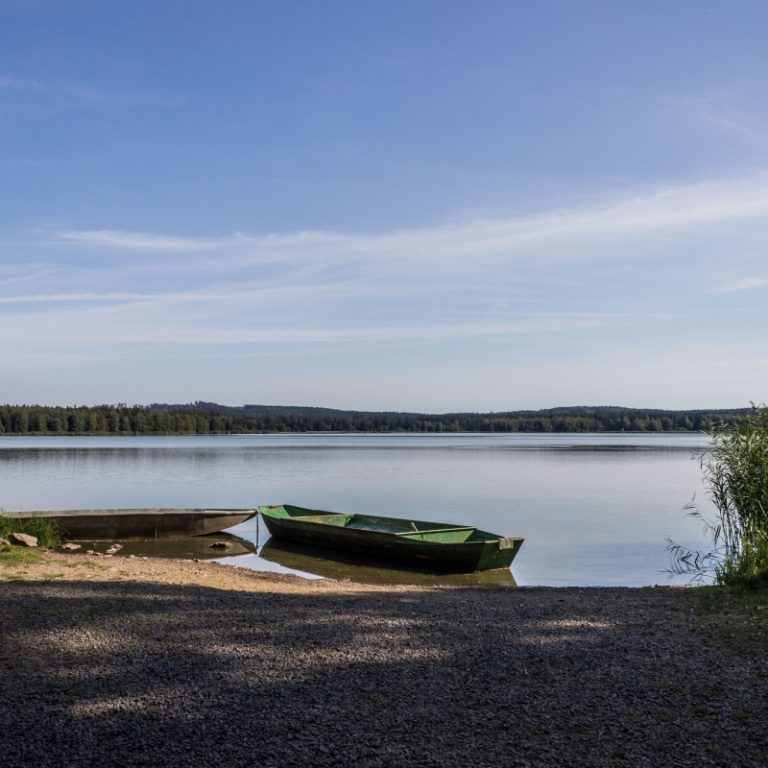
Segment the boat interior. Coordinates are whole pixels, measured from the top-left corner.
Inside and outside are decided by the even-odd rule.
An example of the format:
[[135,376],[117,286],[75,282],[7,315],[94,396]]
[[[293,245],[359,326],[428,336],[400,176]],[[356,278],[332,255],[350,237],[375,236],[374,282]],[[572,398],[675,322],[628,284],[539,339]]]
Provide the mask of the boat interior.
[[279,514],[280,517],[288,517],[316,524],[337,526],[352,529],[392,534],[402,538],[420,541],[434,541],[442,543],[458,543],[490,539],[489,534],[478,530],[475,526],[466,526],[391,518],[382,518],[366,515],[333,513],[287,506],[275,509],[285,510],[285,514]]

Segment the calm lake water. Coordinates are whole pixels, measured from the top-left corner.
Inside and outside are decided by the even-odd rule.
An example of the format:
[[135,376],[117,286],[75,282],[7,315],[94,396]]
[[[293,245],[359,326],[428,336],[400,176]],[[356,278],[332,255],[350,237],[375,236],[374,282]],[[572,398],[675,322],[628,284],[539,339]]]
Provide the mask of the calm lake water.
[[[21,510],[114,507],[252,507],[260,504],[285,503],[337,511],[381,514],[478,525],[486,530],[527,539],[511,569],[519,585],[642,585],[679,583],[667,577],[666,537],[688,545],[705,546],[699,526],[682,508],[694,496],[706,512],[698,458],[708,445],[707,437],[699,434],[451,435],[376,435],[303,434],[227,436],[151,437],[0,438],[0,509]],[[224,559],[259,570],[288,571],[366,580],[389,577],[370,568],[343,567],[306,553],[282,553],[267,544],[266,528],[252,520],[231,531],[256,545],[259,553]]]

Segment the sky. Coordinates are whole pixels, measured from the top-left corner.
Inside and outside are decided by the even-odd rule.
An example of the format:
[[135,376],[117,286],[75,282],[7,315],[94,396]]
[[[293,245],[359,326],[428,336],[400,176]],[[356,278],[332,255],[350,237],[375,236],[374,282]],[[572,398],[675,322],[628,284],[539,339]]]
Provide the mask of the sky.
[[430,412],[507,410],[597,404],[663,408],[737,408],[768,399],[768,4],[749,0],[525,2],[502,0],[161,0],[0,0],[0,402],[56,405],[211,401]]

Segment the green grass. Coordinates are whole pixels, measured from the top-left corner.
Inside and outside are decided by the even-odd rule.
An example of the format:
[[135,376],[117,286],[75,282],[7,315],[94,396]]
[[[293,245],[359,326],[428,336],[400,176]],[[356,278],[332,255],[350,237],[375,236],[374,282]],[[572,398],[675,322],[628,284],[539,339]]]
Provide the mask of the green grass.
[[37,564],[43,561],[43,556],[38,550],[22,547],[13,547],[7,551],[0,552],[0,568],[12,568],[29,565]]
[[759,529],[750,539],[742,541],[740,550],[734,555],[726,556],[721,564],[716,567],[715,573],[716,583],[730,586],[744,590],[768,590],[768,532]]
[[62,532],[60,526],[53,520],[49,518],[11,518],[0,515],[0,538],[6,538],[12,533],[22,533],[37,537],[39,546],[50,548],[54,548],[60,545],[62,541]]
[[0,580],[23,580],[27,578],[27,567],[38,565],[49,565],[53,568],[58,567],[62,571],[52,571],[46,574],[44,578],[51,579],[65,578],[68,574],[73,578],[78,578],[77,573],[73,574],[71,570],[104,570],[108,567],[104,564],[96,563],[88,560],[74,559],[65,556],[53,557],[39,549],[13,546],[10,550],[0,551]]

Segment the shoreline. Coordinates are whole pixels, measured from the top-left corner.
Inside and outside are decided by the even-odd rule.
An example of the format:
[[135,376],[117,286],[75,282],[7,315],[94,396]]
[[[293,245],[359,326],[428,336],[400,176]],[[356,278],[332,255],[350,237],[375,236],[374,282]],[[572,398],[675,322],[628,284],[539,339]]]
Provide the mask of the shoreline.
[[370,430],[301,430],[279,431],[227,432],[158,432],[152,433],[130,432],[121,433],[109,432],[33,432],[17,433],[7,432],[0,434],[0,439],[6,438],[13,439],[30,437],[35,438],[45,437],[58,438],[85,437],[206,437],[290,436],[295,435],[373,435],[453,436],[469,435],[488,436],[522,435],[526,436],[547,435],[570,436],[581,435],[628,435],[632,436],[653,435],[692,435],[709,436],[707,432],[700,430],[684,430],[618,430],[578,431],[574,430],[506,431],[446,431],[386,430],[382,431]]
[[0,708],[0,749],[7,768],[66,761],[69,766],[134,765],[186,767],[206,764],[288,766],[517,766],[763,765],[768,745],[768,666],[765,594],[756,610],[707,610],[705,597],[715,592],[674,587],[468,587],[376,586],[264,573],[214,563],[45,553],[38,564],[0,567],[0,695],[11,707]]
[[137,581],[179,585],[202,586],[226,590],[259,591],[270,589],[298,592],[305,591],[310,594],[316,591],[347,593],[366,592],[429,591],[455,589],[565,591],[569,590],[610,591],[648,591],[671,590],[689,593],[700,587],[670,584],[639,585],[519,585],[515,583],[480,583],[476,584],[363,582],[320,576],[309,578],[295,574],[272,571],[264,571],[211,559],[207,560],[118,554],[112,555],[89,555],[84,552],[66,553],[48,549],[32,550],[41,558],[39,562],[24,562],[17,565],[3,565],[0,559],[0,583],[17,580],[42,581],[62,579],[107,582],[131,579]]

